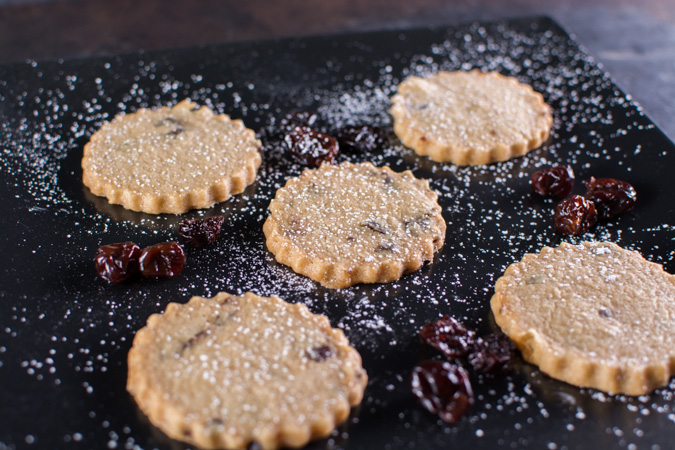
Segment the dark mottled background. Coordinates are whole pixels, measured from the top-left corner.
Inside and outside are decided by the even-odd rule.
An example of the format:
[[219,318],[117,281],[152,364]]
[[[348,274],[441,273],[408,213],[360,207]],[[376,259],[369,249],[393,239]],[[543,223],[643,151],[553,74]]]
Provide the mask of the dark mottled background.
[[[169,301],[185,301],[189,296],[252,290],[306,303],[313,312],[323,313],[344,330],[363,356],[371,380],[361,409],[329,439],[312,444],[311,449],[440,448],[671,448],[675,431],[675,382],[651,395],[638,398],[615,397],[558,383],[516,358],[509,376],[476,378],[477,404],[459,424],[447,426],[417,406],[407,390],[409,372],[422,355],[415,333],[423,323],[447,312],[483,333],[494,329],[487,306],[495,277],[523,254],[567,239],[551,231],[552,203],[529,194],[528,174],[552,162],[570,162],[581,180],[591,175],[614,176],[635,184],[640,206],[619,220],[602,225],[581,239],[611,240],[638,250],[675,273],[673,146],[650,122],[651,117],[672,138],[675,134],[673,115],[675,48],[672,1],[574,1],[539,4],[532,0],[513,3],[456,1],[264,2],[93,1],[27,2],[0,0],[0,62],[23,62],[0,66],[0,251],[3,255],[0,281],[0,450],[27,448],[185,448],[150,426],[125,391],[126,357],[133,336],[151,313],[163,311]],[[391,134],[384,148],[371,153],[340,156],[352,161],[370,160],[431,179],[450,225],[445,245],[433,264],[394,283],[329,291],[277,264],[266,249],[261,229],[274,190],[303,169],[286,158],[275,121],[298,108],[316,111],[328,130],[354,120],[390,126],[388,100],[399,81],[409,73],[459,69],[465,65],[517,75],[544,94],[556,117],[550,142],[523,158],[479,168],[435,164],[402,147]],[[189,248],[189,266],[179,278],[110,287],[96,279],[90,263],[98,244],[133,239],[143,246],[173,238],[177,216],[152,216],[126,211],[90,194],[81,184],[80,151],[90,135],[117,112],[178,101],[186,96],[242,119],[259,134],[267,149],[258,180],[243,194],[198,215],[216,212],[226,215],[226,228],[218,243],[200,252]],[[455,27],[218,46],[137,54],[133,52],[250,40],[462,23]],[[582,43],[582,49],[552,22],[531,16],[550,15]],[[614,85],[613,80],[643,106],[646,116]],[[57,63],[46,60],[101,56]]]
[[675,5],[673,0],[574,0],[550,1],[528,0],[503,1],[491,0],[338,0],[259,0],[237,1],[202,0],[194,1],[172,0],[76,0],[46,1],[0,0],[0,62],[22,61],[28,58],[38,60],[115,54],[135,51],[283,37],[461,23],[547,14],[576,36],[608,71],[620,87],[633,96],[645,111],[672,140],[675,136],[675,32]]

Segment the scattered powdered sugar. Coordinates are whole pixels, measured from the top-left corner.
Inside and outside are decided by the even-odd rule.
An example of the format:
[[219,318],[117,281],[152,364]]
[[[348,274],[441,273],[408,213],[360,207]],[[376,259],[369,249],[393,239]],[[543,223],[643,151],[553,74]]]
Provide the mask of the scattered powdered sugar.
[[[0,75],[0,168],[4,176],[3,199],[14,220],[1,221],[13,248],[0,293],[0,369],[21,394],[39,388],[51,395],[43,401],[71,404],[58,422],[60,437],[48,437],[29,425],[18,442],[1,443],[0,447],[98,445],[104,441],[109,448],[137,448],[175,445],[165,437],[154,437],[125,402],[125,359],[135,333],[152,313],[162,312],[169,301],[185,302],[192,295],[211,296],[221,291],[274,295],[307,305],[312,312],[326,314],[362,354],[370,378],[363,409],[348,424],[397,448],[416,442],[439,446],[471,440],[484,446],[564,448],[587,444],[586,438],[626,447],[656,440],[655,426],[675,424],[672,402],[675,382],[646,397],[613,396],[556,382],[518,359],[512,375],[473,379],[477,401],[466,418],[453,426],[442,423],[413,403],[408,391],[409,372],[422,354],[415,334],[424,323],[447,313],[484,333],[495,329],[488,309],[492,287],[507,265],[545,245],[592,240],[617,242],[675,270],[674,227],[655,211],[673,200],[658,179],[672,163],[672,146],[656,147],[662,140],[630,98],[619,91],[592,58],[546,21],[470,25],[428,33],[390,32],[385,37],[401,41],[396,54],[381,54],[377,36],[327,38],[350,56],[341,58],[317,50],[312,40],[187,52],[56,63],[27,63]],[[389,133],[383,147],[372,152],[340,154],[338,161],[371,162],[428,179],[439,198],[448,227],[446,242],[433,263],[391,284],[329,290],[277,263],[266,248],[262,228],[275,191],[305,168],[288,158],[278,124],[286,112],[316,111],[321,131],[332,132],[345,125],[380,125]],[[258,181],[240,195],[209,210],[189,212],[185,217],[224,214],[223,236],[204,250],[187,247],[189,265],[179,278],[109,286],[94,277],[91,261],[98,245],[132,239],[142,246],[177,238],[174,229],[183,216],[154,216],[128,211],[91,195],[81,184],[80,153],[91,134],[117,114],[178,102],[186,98],[242,120],[262,139],[264,150]],[[476,168],[435,163],[403,147],[392,133],[388,100],[405,77],[445,70],[467,70],[477,68],[514,76],[543,94],[555,117],[550,141],[524,157]],[[577,192],[587,176],[611,176],[634,183],[639,194],[636,212],[603,224],[580,238],[563,238],[552,231],[553,202],[531,194],[528,176],[540,168],[559,163],[572,164],[577,175]],[[348,434],[344,428],[331,435],[330,444],[343,445]],[[308,67],[298,55],[313,50],[318,55]],[[9,404],[18,404],[19,396],[9,392]],[[16,417],[28,417],[24,409]]]
[[[352,341],[372,346],[375,342],[382,341],[382,337],[376,340],[371,338],[374,335],[383,336],[388,342],[390,346],[395,346],[397,343],[394,329],[387,323],[387,319],[378,313],[378,308],[371,301],[368,297],[363,297],[349,305],[351,312],[340,320],[337,324],[338,327],[347,330],[349,336]],[[372,348],[375,352],[378,348]]]
[[321,97],[321,104],[317,109],[317,113],[328,120],[334,129],[340,128],[347,125],[359,125],[364,123],[381,126],[390,125],[391,119],[388,113],[390,104],[390,98],[396,88],[392,82],[375,84],[366,80],[362,86],[358,85],[350,89],[339,84],[329,90],[317,92],[317,96]]

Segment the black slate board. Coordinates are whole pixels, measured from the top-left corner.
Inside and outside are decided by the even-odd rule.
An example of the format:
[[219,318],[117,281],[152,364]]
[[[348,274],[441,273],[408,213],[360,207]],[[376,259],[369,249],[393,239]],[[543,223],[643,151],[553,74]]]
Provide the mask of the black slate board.
[[[408,392],[409,371],[423,356],[415,332],[423,323],[449,313],[484,334],[496,330],[488,308],[493,284],[507,266],[529,252],[564,241],[609,240],[638,251],[675,273],[675,185],[670,173],[675,164],[675,147],[610,79],[585,51],[549,18],[529,19],[441,28],[269,41],[103,58],[0,66],[0,244],[3,268],[0,277],[0,448],[184,448],[148,424],[125,390],[127,354],[134,334],[152,313],[163,311],[168,301],[185,302],[190,296],[251,290],[304,303],[314,312],[325,314],[344,331],[362,355],[370,380],[363,404],[330,439],[309,445],[313,448],[512,448],[643,447],[669,448],[675,438],[674,385],[640,398],[614,397],[556,382],[516,357],[510,375],[472,378],[478,401],[460,422],[448,426],[419,407]],[[448,225],[447,242],[433,264],[394,283],[330,291],[276,263],[265,247],[261,227],[275,189],[304,169],[287,159],[275,123],[289,111],[316,111],[326,132],[345,124],[371,123],[384,126],[390,134],[386,146],[370,154],[344,154],[341,160],[372,161],[428,178],[439,196]],[[241,119],[258,133],[266,149],[258,181],[244,193],[207,211],[188,212],[189,217],[221,213],[226,216],[224,231],[217,244],[203,249],[188,248],[188,267],[179,278],[109,287],[95,276],[91,260],[100,244],[129,240],[145,245],[175,238],[175,226],[182,218],[132,213],[91,195],[81,184],[81,147],[96,129],[119,112],[176,102],[185,96]],[[484,167],[462,167],[434,163],[401,146],[391,131],[388,98],[407,74],[472,68],[492,70],[517,77],[542,92],[555,113],[554,129],[548,143],[524,157]],[[553,204],[530,193],[529,175],[539,168],[556,163],[571,163],[577,174],[577,193],[584,191],[580,181],[592,175],[627,180],[637,188],[639,199],[635,210],[578,238],[561,237],[552,229]]]

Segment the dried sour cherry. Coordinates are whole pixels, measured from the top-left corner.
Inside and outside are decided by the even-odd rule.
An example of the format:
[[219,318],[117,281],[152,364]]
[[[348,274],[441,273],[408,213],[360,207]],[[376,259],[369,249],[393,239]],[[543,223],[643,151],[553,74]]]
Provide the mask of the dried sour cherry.
[[504,371],[511,358],[512,351],[514,350],[514,346],[510,339],[505,335],[500,333],[494,333],[489,335],[476,339],[472,350],[468,356],[468,361],[474,370],[484,373],[491,374],[496,374]]
[[186,263],[186,255],[181,245],[176,242],[167,242],[152,245],[143,249],[139,258],[140,271],[144,277],[174,277],[182,272]]
[[422,362],[413,369],[410,384],[411,391],[421,405],[431,413],[438,414],[441,419],[448,423],[453,423],[460,419],[466,412],[474,400],[472,388],[467,371],[460,366],[443,361],[433,360],[428,360]]
[[332,137],[316,131],[308,127],[297,127],[284,137],[285,142],[288,147],[291,154],[295,160],[302,164],[310,166],[317,167],[324,163],[333,163],[339,150],[339,145],[336,139]]
[[322,362],[327,360],[335,356],[336,352],[333,348],[327,345],[322,345],[310,349],[306,351],[306,357],[311,360],[317,362]]
[[454,318],[445,316],[438,320],[429,322],[421,328],[419,333],[421,342],[441,351],[448,361],[436,360],[427,360],[416,366],[412,373],[410,386],[413,394],[426,409],[437,414],[446,422],[453,423],[462,416],[473,402],[473,395],[469,375],[463,366],[468,364],[477,372],[488,374],[495,374],[505,371],[511,358],[514,346],[508,337],[498,332],[482,337],[477,337],[474,331],[468,328]]
[[535,172],[531,177],[531,186],[536,193],[544,197],[554,197],[563,198],[568,196],[573,191],[575,177],[572,167],[568,165],[561,165],[544,169]]
[[186,219],[180,223],[178,232],[181,238],[197,247],[201,247],[216,241],[220,234],[222,225],[225,218],[221,215],[217,215],[212,217],[192,219]]
[[637,194],[633,186],[625,181],[609,178],[597,178],[591,177],[584,182],[587,190],[585,197],[593,202],[599,214],[603,218],[611,218],[630,210],[635,206]]
[[[554,218],[555,230],[561,233],[571,235],[580,235],[591,229],[599,219],[609,219],[632,209],[635,205],[637,196],[634,187],[627,182],[611,178],[599,178],[591,177],[584,182],[586,189],[586,196],[575,195],[568,199],[560,201],[555,209]],[[572,192],[574,181],[574,174],[572,168],[568,165],[560,165],[535,172],[531,177],[531,185],[534,191],[545,197],[566,197]]]
[[99,277],[113,284],[119,284],[139,273],[139,259],[141,254],[141,250],[139,246],[132,242],[117,243],[100,246],[95,259],[95,267]]
[[419,333],[421,341],[442,352],[446,357],[451,358],[466,356],[472,349],[475,343],[475,332],[467,328],[455,319],[445,315],[442,319],[430,322],[426,324],[421,328]]
[[597,223],[598,215],[595,206],[593,202],[579,195],[575,195],[570,198],[563,200],[558,204],[555,210],[554,221],[556,231],[569,235],[580,235],[586,232]]

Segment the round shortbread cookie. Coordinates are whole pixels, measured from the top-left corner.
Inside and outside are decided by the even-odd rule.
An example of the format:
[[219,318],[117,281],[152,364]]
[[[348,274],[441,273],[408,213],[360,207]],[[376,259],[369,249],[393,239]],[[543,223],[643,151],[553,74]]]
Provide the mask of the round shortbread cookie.
[[195,208],[205,208],[241,192],[255,180],[257,170],[261,163],[260,149],[262,145],[252,130],[246,128],[240,120],[231,120],[226,114],[216,115],[207,107],[200,107],[187,99],[172,107],[161,107],[157,109],[141,109],[133,113],[118,116],[95,133],[85,147],[82,161],[83,183],[96,195],[106,197],[110,203],[120,204],[127,209],[155,214],[164,213],[179,214]]
[[170,303],[163,314],[150,315],[146,327],[138,331],[128,356],[128,375],[127,388],[150,421],[171,437],[204,448],[245,448],[254,442],[264,449],[302,446],[312,439],[328,436],[337,425],[347,419],[351,407],[361,403],[367,379],[359,354],[351,346],[341,330],[332,328],[326,316],[312,314],[304,305],[288,303],[277,297],[262,297],[249,293],[239,296],[221,293],[212,298],[193,297],[186,305]]
[[418,179],[409,171],[398,173],[387,167],[378,168],[370,163],[354,164],[346,162],[336,166],[324,164],[317,170],[305,170],[300,177],[291,179],[276,194],[269,207],[271,213],[263,227],[268,248],[275,256],[277,261],[329,288],[343,288],[359,283],[382,283],[396,280],[404,274],[418,270],[425,262],[430,262],[444,243],[446,227],[436,195],[429,187],[428,181]]
[[578,386],[595,388],[606,392],[633,395],[642,395],[667,384],[675,369],[675,277],[664,271],[661,265],[649,262],[636,252],[623,249],[615,244],[585,242],[579,245],[564,243],[556,248],[544,247],[539,254],[528,254],[519,262],[509,266],[502,277],[497,280],[491,305],[497,324],[513,340],[525,359],[552,377]]
[[552,115],[541,94],[512,77],[503,76],[495,72],[483,73],[477,70],[470,71],[440,72],[426,77],[410,76],[399,85],[397,94],[393,96],[390,112],[394,119],[394,131],[403,143],[421,155],[426,155],[437,162],[450,162],[460,165],[475,165],[507,160],[513,157],[522,155],[539,146],[547,139],[552,125]]

